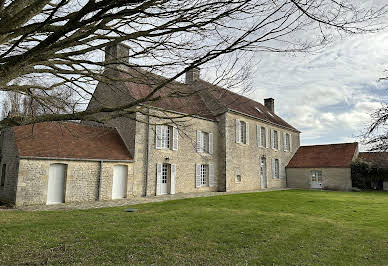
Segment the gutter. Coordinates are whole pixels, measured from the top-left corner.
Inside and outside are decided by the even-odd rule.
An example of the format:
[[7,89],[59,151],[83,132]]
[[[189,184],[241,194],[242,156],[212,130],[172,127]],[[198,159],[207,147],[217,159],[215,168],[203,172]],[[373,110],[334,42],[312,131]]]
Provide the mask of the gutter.
[[97,200],[101,200],[101,194],[102,184],[101,186],[102,182],[102,174],[103,164],[103,160],[100,161],[99,170],[99,174],[97,182],[98,187],[97,192]]
[[135,161],[133,160],[123,160],[105,159],[95,159],[77,158],[66,158],[52,157],[48,157],[30,156],[20,156],[19,159],[28,159],[47,160],[58,160],[77,161],[84,161],[99,162],[103,161],[108,162],[120,162],[131,163]]

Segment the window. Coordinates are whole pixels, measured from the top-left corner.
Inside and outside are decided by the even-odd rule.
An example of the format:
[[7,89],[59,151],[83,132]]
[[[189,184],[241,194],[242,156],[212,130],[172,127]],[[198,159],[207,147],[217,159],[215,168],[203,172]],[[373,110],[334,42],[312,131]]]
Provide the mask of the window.
[[195,184],[196,188],[205,187],[214,187],[215,183],[214,176],[214,165],[212,164],[196,164]]
[[249,144],[249,125],[247,122],[236,119],[236,143],[247,144]]
[[274,159],[273,162],[273,178],[277,178],[278,179],[280,177],[279,172],[279,168],[280,164],[279,163],[279,159]]
[[2,167],[1,178],[0,183],[0,187],[4,187],[5,183],[6,171],[6,164],[3,164]]
[[292,142],[291,135],[289,133],[285,133],[284,131],[283,136],[283,141],[284,151],[288,151],[291,152],[292,147],[291,140]]
[[201,167],[200,173],[201,177],[201,186],[203,186],[207,184],[207,165],[202,164]]
[[197,134],[197,152],[203,152],[211,154],[213,153],[213,134],[211,133],[200,131],[198,129]]
[[279,131],[275,130],[271,130],[271,145],[272,149],[276,150],[280,150],[279,149],[280,144]]
[[168,149],[177,150],[178,148],[178,133],[177,128],[172,126],[166,125],[157,125],[156,128],[156,138],[155,143],[156,149]]
[[168,170],[169,166],[168,168],[169,165],[167,164],[163,164],[162,167],[162,184],[167,184],[168,182]]
[[313,183],[314,182],[320,182],[321,184],[322,180],[322,171],[313,170],[312,172],[311,170],[311,175]]
[[241,183],[242,179],[241,173],[239,168],[236,168],[235,171],[235,182],[237,183]]
[[267,147],[266,142],[266,131],[265,127],[261,127],[260,134],[261,132],[260,136],[261,140],[260,141],[262,147]]

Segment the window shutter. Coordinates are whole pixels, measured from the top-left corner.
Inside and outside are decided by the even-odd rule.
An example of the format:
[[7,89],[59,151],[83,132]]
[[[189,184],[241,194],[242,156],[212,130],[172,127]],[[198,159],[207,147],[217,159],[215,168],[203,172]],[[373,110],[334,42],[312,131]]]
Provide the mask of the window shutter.
[[271,148],[274,149],[275,148],[274,141],[274,131],[275,130],[271,129]]
[[246,129],[245,127],[246,131],[246,144],[249,144],[249,124],[250,123],[246,122]]
[[171,183],[170,188],[170,194],[175,194],[175,190],[176,178],[176,164],[171,164],[171,178],[170,178],[171,180],[170,185]]
[[210,187],[214,187],[214,165],[212,164],[210,164],[208,165],[209,169],[209,185]]
[[261,127],[258,125],[256,125],[256,129],[257,141],[257,146],[260,147],[262,146],[261,139]]
[[265,129],[266,146],[266,148],[269,148],[270,146],[270,140],[269,131],[267,127]]
[[209,133],[209,139],[208,143],[209,147],[208,152],[209,150],[209,154],[213,154],[213,133]]
[[287,133],[283,132],[283,150],[286,151],[287,151],[287,147],[286,138]]
[[273,178],[276,178],[276,172],[275,159],[272,159],[272,174]]
[[278,145],[277,145],[279,152],[281,149],[280,142],[281,136],[281,132],[279,131],[277,131],[278,138],[277,139]]
[[156,187],[156,195],[160,195],[161,194],[162,178],[162,164],[158,163],[157,165],[157,169],[156,184],[157,182]]
[[201,146],[202,148],[201,141],[201,131],[197,130],[197,135],[196,140],[197,138],[196,144],[196,148],[197,152],[201,152]]
[[289,135],[290,148],[289,152],[292,152],[292,136],[290,133]]
[[195,184],[196,188],[199,188],[201,185],[201,166],[200,164],[196,164],[195,179]]
[[172,150],[178,150],[178,136],[179,136],[177,127],[175,126],[172,128],[173,132],[173,141]]
[[157,149],[161,149],[162,147],[162,126],[160,125],[156,125],[155,140],[155,148]]
[[240,120],[236,119],[236,143],[241,143],[241,133]]

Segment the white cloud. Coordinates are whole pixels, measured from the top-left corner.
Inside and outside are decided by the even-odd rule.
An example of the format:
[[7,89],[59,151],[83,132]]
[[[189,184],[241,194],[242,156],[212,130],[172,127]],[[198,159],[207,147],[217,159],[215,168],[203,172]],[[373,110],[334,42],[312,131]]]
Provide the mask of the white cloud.
[[302,131],[301,139],[303,144],[313,144],[354,140],[368,124],[370,120],[370,114],[381,105],[388,93],[386,93],[387,83],[377,81],[383,75],[384,70],[388,67],[388,32],[381,32],[376,34],[359,35],[344,41],[339,41],[315,55],[302,55],[294,57],[278,54],[271,54],[261,55],[260,61],[256,75],[255,90],[250,96],[261,102],[263,98],[270,97],[275,98],[275,110],[287,121]]

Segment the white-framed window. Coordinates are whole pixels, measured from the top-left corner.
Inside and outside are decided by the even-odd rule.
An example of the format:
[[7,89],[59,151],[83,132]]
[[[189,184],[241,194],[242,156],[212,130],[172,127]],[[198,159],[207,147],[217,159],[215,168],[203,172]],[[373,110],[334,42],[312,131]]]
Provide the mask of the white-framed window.
[[322,171],[314,170],[312,170],[311,173],[311,178],[312,182],[320,182],[321,184],[322,180]]
[[277,150],[279,150],[280,142],[280,138],[279,136],[280,132],[276,130],[273,130],[272,128],[271,133],[271,145],[272,149]]
[[205,132],[203,131],[197,130],[197,152],[202,152],[212,154],[213,152],[213,133],[209,132]]
[[155,142],[155,148],[158,149],[168,149],[177,150],[178,148],[178,132],[177,127],[168,125],[157,125],[156,127]]
[[208,171],[208,165],[202,164],[201,163],[201,168],[200,172],[201,178],[201,186],[203,186],[207,185],[208,173],[207,175]]
[[273,159],[273,178],[278,179],[280,178],[280,172],[279,174],[280,168],[280,163],[279,159]]
[[245,121],[242,121],[238,119],[236,119],[236,143],[247,144],[249,144],[249,123]]
[[283,141],[284,151],[288,151],[291,152],[292,150],[292,145],[291,143],[292,139],[290,134],[285,132],[283,134]]
[[196,172],[195,185],[197,188],[201,187],[205,187],[210,186],[208,187],[213,187],[215,182],[214,181],[214,165],[212,164],[196,164]]
[[257,141],[258,147],[262,147],[266,148],[268,147],[267,142],[267,129],[263,126],[258,125],[256,126],[257,134]]
[[162,184],[166,184],[168,183],[168,179],[169,165],[167,164],[162,164],[162,181],[161,179],[162,183],[161,181]]

